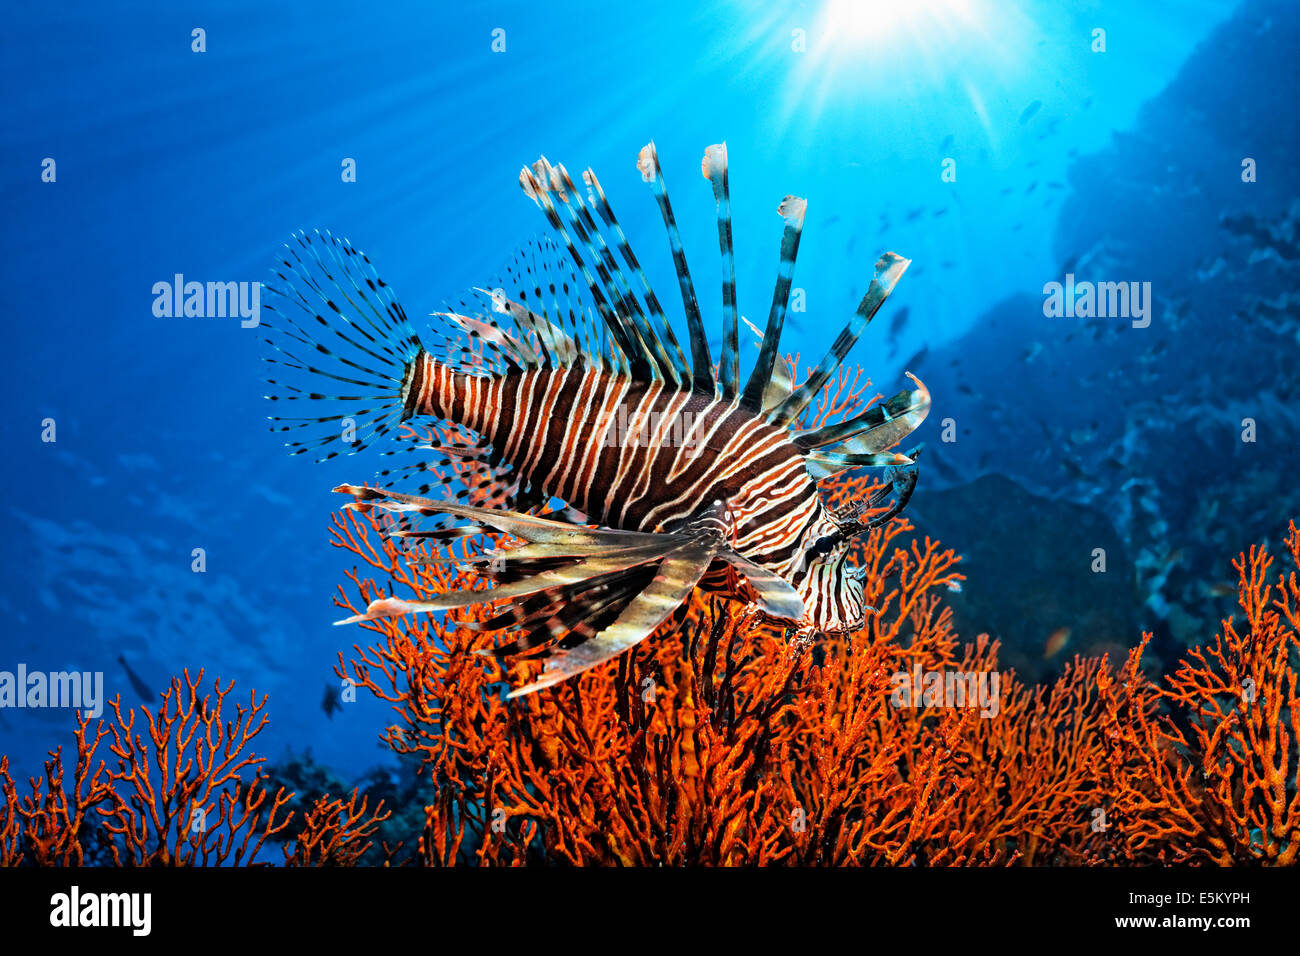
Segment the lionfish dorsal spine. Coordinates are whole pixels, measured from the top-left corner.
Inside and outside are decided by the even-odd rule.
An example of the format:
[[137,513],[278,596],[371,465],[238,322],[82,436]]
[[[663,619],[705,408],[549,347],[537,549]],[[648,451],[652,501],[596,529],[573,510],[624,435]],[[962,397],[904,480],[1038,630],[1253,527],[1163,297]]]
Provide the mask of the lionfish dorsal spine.
[[806,199],[787,195],[776,211],[784,220],[779,267],[767,324],[763,337],[759,355],[743,393],[741,404],[757,412],[763,410],[763,398],[771,378],[773,369],[779,354],[780,340],[791,293],[793,274],[807,206]]
[[[689,379],[681,353],[673,354],[667,347],[665,338],[660,331],[652,326],[629,281],[611,252],[603,234],[564,166],[559,164],[550,168],[553,180],[557,178],[563,189],[560,193],[575,231],[584,242],[595,263],[598,277],[608,285],[612,278],[617,299],[616,307],[620,315],[627,315],[632,319],[633,327],[643,348],[664,379],[678,388],[688,388]],[[546,163],[544,156],[539,162]]]
[[690,387],[691,375],[685,356],[657,297],[646,275],[608,201],[594,171],[589,167],[583,174],[583,180],[589,186],[591,203],[608,227],[612,230],[621,256],[639,280],[646,306],[655,324],[655,330],[672,349],[674,365],[678,371],[679,381],[682,387]]
[[627,363],[631,373],[635,378],[649,379],[658,374],[638,341],[632,328],[610,305],[603,290],[606,284],[598,282],[577,247],[569,229],[559,215],[552,193],[559,183],[553,184],[543,159],[539,161],[540,171],[524,167],[521,172],[520,183],[526,194],[535,201],[542,210],[552,230],[560,239],[572,261],[586,284],[595,306]]
[[854,315],[833,343],[831,348],[806,381],[768,414],[767,419],[773,425],[784,427],[795,421],[804,411],[839,367],[870,322],[892,292],[911,261],[891,252],[883,254],[877,262],[875,274]]
[[728,401],[736,396],[739,386],[739,356],[735,267],[733,235],[729,188],[729,175],[726,144],[714,144],[706,149],[701,168],[702,174],[710,181],[715,199],[718,237],[722,264],[723,339],[720,366],[720,379],[721,397]]
[[716,385],[711,356],[692,277],[687,264],[684,248],[672,209],[653,140],[639,151],[637,166],[643,180],[649,184],[661,214],[668,235],[674,266],[679,282],[692,350],[692,380],[695,390],[711,395],[715,393]]

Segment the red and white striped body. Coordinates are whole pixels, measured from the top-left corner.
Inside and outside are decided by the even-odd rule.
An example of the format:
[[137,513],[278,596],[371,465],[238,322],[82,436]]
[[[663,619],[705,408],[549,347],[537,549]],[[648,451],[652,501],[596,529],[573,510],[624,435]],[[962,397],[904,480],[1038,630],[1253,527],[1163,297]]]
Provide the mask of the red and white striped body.
[[[800,593],[810,617],[803,624],[826,632],[860,625],[864,608],[860,586],[843,565],[848,546],[838,545],[826,554],[809,554],[819,540],[836,528],[788,430],[771,425],[738,404],[577,364],[484,376],[461,373],[423,353],[412,364],[405,403],[406,413],[427,415],[455,422],[482,434],[519,476],[601,524],[618,529],[659,533],[721,501],[729,515],[734,550],[786,579]],[[715,572],[704,583],[718,588],[721,577]]]

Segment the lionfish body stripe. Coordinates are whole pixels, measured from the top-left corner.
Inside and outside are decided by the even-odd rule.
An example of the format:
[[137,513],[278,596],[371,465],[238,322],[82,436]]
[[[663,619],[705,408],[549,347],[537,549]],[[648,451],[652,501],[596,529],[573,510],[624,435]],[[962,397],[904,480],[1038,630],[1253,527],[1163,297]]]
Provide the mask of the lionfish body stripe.
[[[519,252],[501,284],[436,315],[429,331],[445,340],[441,351],[416,334],[395,297],[361,252],[331,234],[296,235],[267,289],[284,300],[269,321],[270,363],[292,371],[271,380],[274,400],[315,414],[273,416],[273,430],[289,433],[293,453],[354,454],[414,418],[453,427],[464,443],[414,447],[457,456],[481,468],[476,481],[431,471],[425,461],[379,472],[386,479],[432,474],[448,498],[417,497],[386,487],[339,486],[360,507],[379,507],[407,519],[456,519],[523,538],[525,545],[495,550],[487,572],[496,586],[418,601],[384,597],[351,621],[497,601],[500,612],[481,629],[509,629],[512,640],[495,653],[533,652],[547,661],[541,678],[513,694],[550,686],[635,646],[678,610],[697,585],[756,605],[763,615],[809,633],[860,627],[867,612],[860,577],[847,560],[852,538],[902,510],[917,480],[913,458],[889,450],[918,426],[929,410],[929,393],[920,383],[848,420],[801,432],[803,413],[891,292],[909,262],[889,252],[884,255],[859,307],[806,384],[793,389],[776,357],[807,203],[788,195],[777,209],[785,223],[776,289],[755,366],[742,386],[739,376],[734,271],[725,145],[708,147],[702,169],[716,196],[723,270],[723,358],[715,375],[690,273],[653,143],[642,150],[637,165],[660,205],[689,329],[689,363],[597,179],[586,170],[587,202],[563,167],[540,160],[520,175],[523,190],[540,206],[558,241],[537,241]],[[870,500],[838,513],[825,506],[817,482],[859,465],[891,467],[889,485]],[[566,508],[532,514],[559,499]],[[406,531],[401,536],[434,536],[437,532]],[[321,394],[323,380],[340,394]]]

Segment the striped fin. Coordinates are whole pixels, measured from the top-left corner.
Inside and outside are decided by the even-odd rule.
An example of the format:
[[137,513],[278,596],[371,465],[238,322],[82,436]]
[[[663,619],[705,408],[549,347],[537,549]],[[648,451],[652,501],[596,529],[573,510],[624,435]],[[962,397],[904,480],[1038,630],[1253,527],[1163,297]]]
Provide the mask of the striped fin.
[[341,625],[412,613],[441,611],[534,594],[551,588],[569,586],[658,560],[677,543],[668,536],[660,536],[665,539],[643,548],[620,551],[612,557],[588,557],[553,569],[545,570],[483,590],[462,590],[436,595],[429,599],[410,601],[391,597],[372,601],[364,613],[334,623]]
[[686,387],[689,377],[683,364],[679,367],[658,333],[650,324],[640,302],[633,292],[630,284],[610,250],[595,220],[584,203],[565,167],[561,163],[551,167],[543,157],[538,161],[550,174],[553,184],[558,185],[557,192],[569,213],[574,229],[584,241],[592,255],[600,264],[599,274],[609,287],[609,280],[613,281],[612,293],[616,294],[622,313],[630,316],[641,343],[664,379],[678,387]]
[[776,210],[784,219],[784,226],[778,275],[767,325],[757,361],[741,397],[741,404],[757,412],[763,409],[762,403],[778,357],[780,339],[790,296],[793,273],[806,212],[806,200],[788,194]]
[[894,288],[911,261],[892,253],[886,253],[876,262],[876,273],[855,314],[834,342],[831,349],[807,381],[767,415],[768,422],[779,427],[788,425],[799,417],[833,374]]
[[759,607],[770,616],[797,621],[804,619],[805,609],[801,598],[785,579],[733,551],[726,551],[719,556],[741,573],[759,598]]
[[354,496],[354,506],[377,505],[391,511],[424,514],[451,514],[529,541],[554,544],[602,544],[621,547],[640,545],[662,540],[664,536],[646,532],[583,528],[568,523],[535,516],[465,505],[414,496],[383,489],[343,484],[335,487],[333,491]]
[[660,210],[668,234],[675,268],[679,281],[691,344],[693,384],[695,390],[713,395],[716,387],[711,356],[691,275],[686,261],[684,249],[672,209],[653,140],[638,153],[637,166],[645,182],[649,183]]
[[903,454],[888,452],[859,452],[849,451],[832,453],[820,452],[811,452],[804,457],[809,475],[816,481],[831,477],[851,468],[860,467],[877,467],[909,465],[914,462]]
[[[768,384],[763,397],[763,408],[768,409],[772,408],[784,401],[794,390],[789,364],[784,361],[778,361],[772,370]],[[742,315],[741,320],[756,337],[755,347],[761,349],[763,340],[763,331]]]
[[904,373],[918,386],[916,390],[904,390],[881,404],[872,406],[858,416],[814,430],[795,434],[792,441],[804,448],[815,448],[855,438],[860,439],[854,451],[881,452],[902,440],[923,422],[929,411],[931,402],[930,393],[921,381],[909,372]]
[[664,558],[650,584],[627,605],[612,624],[577,647],[555,652],[547,661],[541,678],[510,693],[507,697],[514,698],[547,688],[605,662],[630,649],[654,632],[688,597],[713,560],[714,550],[705,545],[692,542],[676,549]]
[[739,388],[738,336],[735,267],[731,212],[729,196],[728,167],[726,145],[722,143],[707,147],[702,162],[702,173],[712,186],[717,208],[717,225],[722,263],[723,341],[720,365],[721,385],[721,396],[725,401],[734,398]]
[[[507,278],[503,283],[508,310],[513,317],[517,309],[525,309],[549,323],[552,336],[563,355],[562,363],[569,367],[583,360],[589,365],[610,369],[611,363],[605,352],[606,341],[591,327],[592,311],[583,305],[578,289],[577,275],[564,260],[564,252],[547,237],[537,237],[524,245],[515,255],[513,262],[506,270]],[[508,295],[512,287],[516,292],[515,296]]]
[[509,628],[520,632],[520,636],[507,643],[493,648],[476,651],[479,655],[503,658],[525,653],[558,640],[561,649],[567,642],[573,646],[592,635],[585,632],[592,623],[604,621],[611,610],[620,610],[646,585],[645,575],[637,571],[610,576],[599,583],[552,590],[505,609],[502,614],[484,623],[468,622],[461,625],[475,631],[489,631]]
[[[286,443],[292,454],[323,451],[318,461],[356,452],[393,430],[402,409],[402,387],[407,366],[423,347],[391,289],[378,275],[365,254],[329,233],[300,233],[293,236],[274,271],[275,279],[264,286],[274,299],[265,306],[270,316],[260,324],[268,334],[264,340],[274,352],[263,359],[282,371],[265,381],[274,389],[265,398],[295,409],[301,401],[320,415],[271,415],[271,430],[300,436]],[[335,383],[335,394],[320,393],[320,377]]]
[[[797,592],[783,578],[727,548],[729,525],[722,502],[673,525],[675,532],[662,534],[583,527],[536,516],[430,500],[377,488],[343,485],[334,490],[354,496],[353,508],[378,507],[399,513],[450,514],[525,540],[524,545],[495,551],[464,563],[484,565],[495,586],[482,590],[464,589],[413,601],[390,596],[372,601],[364,612],[336,623],[356,623],[409,613],[434,612],[502,601],[507,602],[492,619],[472,624],[474,630],[513,629],[515,640],[490,652],[502,657],[546,648],[547,663],[541,679],[510,694],[514,697],[547,687],[616,656],[647,637],[682,604],[716,559],[729,563],[748,581],[764,614],[801,621],[805,609]],[[399,531],[398,537],[421,537],[424,533]],[[454,532],[439,531],[438,537],[449,538]]]
[[673,361],[679,372],[679,381],[686,387],[690,375],[685,357],[668,320],[645,274],[592,169],[588,168],[583,174],[584,183],[588,186],[590,201],[608,227],[612,229],[621,255],[640,281],[644,298],[651,317],[657,324],[657,332],[672,348],[674,355]]
[[[570,232],[561,219],[551,194],[555,188],[548,177],[540,176],[525,166],[520,173],[520,184],[524,191],[543,211],[552,229],[560,239],[591,293],[595,306],[628,362],[633,376],[641,380],[650,380],[660,375],[639,341],[636,332],[611,306],[602,288],[603,283],[598,281],[578,249]],[[599,271],[604,269],[598,260],[594,265]]]

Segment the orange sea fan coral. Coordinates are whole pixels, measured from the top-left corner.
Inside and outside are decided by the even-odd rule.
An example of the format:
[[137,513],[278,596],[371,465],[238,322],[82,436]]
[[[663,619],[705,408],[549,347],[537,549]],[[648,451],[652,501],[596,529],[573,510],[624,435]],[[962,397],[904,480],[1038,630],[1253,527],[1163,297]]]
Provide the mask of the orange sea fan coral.
[[[0,821],[0,865],[81,865],[94,862],[125,866],[253,864],[267,839],[279,841],[293,814],[283,809],[293,795],[281,788],[271,796],[258,771],[264,760],[248,747],[267,725],[265,696],[234,705],[232,716],[227,699],[234,685],[217,682],[205,694],[200,673],[174,678],[156,708],[123,709],[118,698],[109,703],[114,717],[94,723],[79,713],[75,732],[77,763],[67,781],[61,747],[51,750],[42,776],[30,778],[30,795],[19,795],[6,758],[0,758],[0,790],[6,799]],[[364,798],[358,808],[355,793],[350,804],[322,799],[285,855],[294,862],[353,862],[369,845],[361,842],[386,815],[378,808],[368,816]]]
[[[912,527],[899,518],[869,535],[863,545],[869,598],[880,610],[859,633],[829,638],[811,648],[792,647],[782,630],[759,621],[742,606],[701,596],[636,651],[552,690],[508,703],[502,697],[509,676],[495,659],[472,653],[491,644],[482,633],[463,626],[491,615],[471,608],[446,618],[392,618],[367,624],[379,641],[340,661],[339,672],[391,703],[398,718],[385,735],[396,752],[419,755],[433,783],[419,855],[425,863],[756,864],[1079,862],[1098,855],[1106,837],[1088,827],[1103,750],[1094,684],[1100,662],[1078,662],[1052,688],[1029,692],[1006,673],[999,689],[997,717],[982,717],[972,709],[894,707],[890,680],[914,669],[996,673],[996,645],[983,639],[961,651],[939,596],[956,574],[956,556],[929,540],[900,545]],[[421,594],[474,584],[468,571],[419,561],[422,549],[405,555],[391,540],[375,541],[380,519],[344,511],[335,518],[334,541],[405,590]],[[380,595],[374,581],[354,569],[355,594],[340,592],[339,605],[353,609]]]
[[1140,660],[1151,635],[1130,653],[1118,675],[1102,672],[1098,683],[1106,704],[1105,737],[1109,750],[1103,783],[1120,834],[1123,858],[1136,862],[1294,865],[1300,852],[1300,710],[1297,706],[1295,657],[1300,650],[1300,532],[1292,521],[1285,546],[1291,567],[1270,584],[1268,572],[1275,559],[1257,545],[1232,562],[1239,575],[1238,603],[1245,615],[1243,626],[1228,618],[1210,646],[1192,649],[1162,685],[1144,676]]
[[[1078,663],[1049,691],[1028,692],[1008,673],[996,691],[997,718],[980,717],[973,709],[894,707],[890,693],[893,676],[917,671],[997,672],[996,645],[984,639],[960,649],[940,594],[959,580],[956,555],[928,539],[905,542],[913,527],[901,517],[869,533],[859,544],[866,599],[876,610],[859,633],[825,638],[813,647],[791,646],[788,635],[736,605],[700,594],[635,651],[553,690],[506,704],[502,688],[528,679],[535,662],[504,665],[480,654],[492,641],[471,626],[492,616],[488,608],[466,608],[437,618],[391,618],[365,624],[379,640],[340,661],[338,671],[390,703],[398,718],[384,736],[395,752],[418,755],[433,783],[419,855],[423,862],[634,864],[1078,862],[1102,841],[1087,825],[1101,749],[1093,683],[1099,664]],[[442,556],[423,543],[407,551],[380,536],[380,518],[345,511],[334,518],[333,541],[369,566],[348,572],[355,591],[340,591],[337,604],[354,611],[385,595],[374,578],[388,578],[389,590],[421,596],[478,585],[473,573],[427,559]],[[873,401],[860,374],[833,379],[809,414],[821,420],[858,413]],[[823,484],[833,507],[862,499],[877,482],[849,475]],[[797,379],[797,357],[787,367]]]

